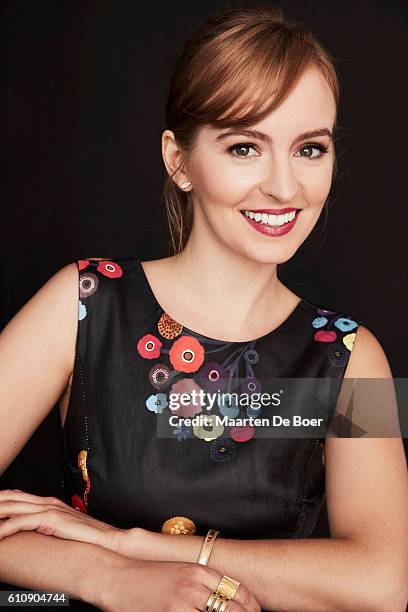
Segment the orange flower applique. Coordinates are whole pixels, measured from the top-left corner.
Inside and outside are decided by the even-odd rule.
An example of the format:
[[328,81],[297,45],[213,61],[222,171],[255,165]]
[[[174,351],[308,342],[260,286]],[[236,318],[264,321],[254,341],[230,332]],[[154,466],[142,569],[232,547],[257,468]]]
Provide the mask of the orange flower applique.
[[204,348],[198,340],[192,336],[182,336],[173,343],[171,348],[169,351],[169,358],[171,363],[176,370],[184,372],[194,372],[198,370],[204,361]]

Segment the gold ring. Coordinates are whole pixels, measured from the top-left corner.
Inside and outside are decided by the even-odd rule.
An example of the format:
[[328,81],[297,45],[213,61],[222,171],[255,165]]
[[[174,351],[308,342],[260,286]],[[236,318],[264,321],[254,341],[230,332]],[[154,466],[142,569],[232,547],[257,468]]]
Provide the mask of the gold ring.
[[223,612],[226,608],[230,599],[218,591],[213,591],[210,596],[206,603],[205,612]]
[[222,602],[220,607],[219,608],[218,612],[224,612],[230,600],[231,599],[225,596],[225,598],[223,602]]
[[240,582],[226,575],[223,575],[220,580],[215,590],[210,595],[205,605],[205,612],[224,612],[230,600],[233,599],[240,584]]
[[216,590],[224,595],[225,595],[231,599],[234,597],[240,585],[240,582],[226,575],[223,575],[218,585]]

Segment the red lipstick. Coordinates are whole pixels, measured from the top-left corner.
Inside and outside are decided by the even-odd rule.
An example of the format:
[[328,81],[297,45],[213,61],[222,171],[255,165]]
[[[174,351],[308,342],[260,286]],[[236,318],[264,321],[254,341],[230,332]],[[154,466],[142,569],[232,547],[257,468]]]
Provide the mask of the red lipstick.
[[276,209],[258,209],[254,210],[250,209],[245,209],[243,210],[248,210],[250,212],[258,213],[262,213],[278,215],[285,214],[289,212],[296,211],[300,210],[300,209],[292,207],[286,207],[288,208]]
[[287,212],[296,211],[295,217],[289,222],[279,226],[270,226],[269,224],[265,224],[261,223],[249,218],[242,210],[241,213],[244,218],[254,229],[260,233],[270,236],[281,236],[286,234],[292,230],[295,224],[300,213],[300,209],[288,208],[286,209],[281,209],[280,213],[273,212],[269,209],[250,211],[256,213],[279,214],[284,214]]

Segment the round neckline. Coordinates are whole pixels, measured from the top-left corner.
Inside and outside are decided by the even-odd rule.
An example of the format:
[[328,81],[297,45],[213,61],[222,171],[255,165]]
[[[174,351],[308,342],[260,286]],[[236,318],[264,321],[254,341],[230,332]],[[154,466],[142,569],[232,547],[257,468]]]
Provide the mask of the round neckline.
[[[257,338],[250,340],[241,341],[231,340],[225,340],[213,338],[189,328],[179,321],[173,319],[182,326],[182,331],[186,332],[191,335],[200,337],[208,341],[223,344],[243,345],[263,341],[280,332],[289,325],[296,316],[306,302],[303,298],[301,298],[285,320],[276,327]],[[161,305],[158,301],[153,291],[143,267],[140,258],[136,258],[137,263],[146,289],[156,307],[162,312],[173,318],[167,311],[163,309]]]

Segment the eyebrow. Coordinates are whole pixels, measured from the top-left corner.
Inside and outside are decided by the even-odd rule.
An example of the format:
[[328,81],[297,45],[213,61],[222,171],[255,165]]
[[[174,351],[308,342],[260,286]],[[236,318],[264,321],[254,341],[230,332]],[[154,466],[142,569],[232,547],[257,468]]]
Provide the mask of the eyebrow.
[[[232,135],[241,135],[259,139],[260,140],[266,142],[272,142],[272,139],[268,135],[253,129],[241,129],[231,128],[226,131],[220,134],[216,137],[215,142],[218,142]],[[333,135],[331,131],[327,128],[321,128],[317,129],[311,130],[301,134],[295,139],[295,142],[305,139],[314,138],[312,137],[328,135],[330,139],[333,139]]]

